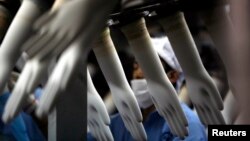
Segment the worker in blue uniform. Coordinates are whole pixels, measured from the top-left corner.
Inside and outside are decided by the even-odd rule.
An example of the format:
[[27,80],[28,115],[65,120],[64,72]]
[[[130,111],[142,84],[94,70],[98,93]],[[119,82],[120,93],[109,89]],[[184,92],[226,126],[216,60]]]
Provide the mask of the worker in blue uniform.
[[[183,140],[177,136],[171,133],[169,126],[165,119],[159,115],[154,106],[147,88],[147,83],[144,78],[143,73],[139,65],[135,61],[133,65],[133,79],[131,82],[131,86],[134,92],[136,98],[141,109],[143,117],[143,123],[145,130],[147,134],[147,141],[176,141]],[[179,64],[175,56],[168,40],[165,36],[164,38],[152,39],[153,45],[160,47],[156,49],[161,59],[162,64],[169,79],[175,88],[178,89],[180,88],[182,84],[179,80],[183,80],[181,73],[181,69]],[[205,128],[201,122],[196,114],[185,104],[181,102],[181,106],[187,118],[188,122],[188,128],[189,134],[184,140],[187,141],[207,141],[207,137],[205,132]],[[115,141],[134,141],[131,135],[125,126],[123,122],[119,113],[111,116],[111,122],[110,127],[114,140]],[[95,139],[88,133],[88,141],[94,141]]]
[[[1,119],[0,122],[0,140],[3,141],[46,141],[45,137],[40,130],[36,123],[30,115],[24,112],[21,112],[16,118],[9,123],[5,124]],[[6,91],[1,95],[0,96],[0,115],[2,118],[4,107],[10,95],[11,94],[7,91]],[[38,95],[40,94],[35,94]]]

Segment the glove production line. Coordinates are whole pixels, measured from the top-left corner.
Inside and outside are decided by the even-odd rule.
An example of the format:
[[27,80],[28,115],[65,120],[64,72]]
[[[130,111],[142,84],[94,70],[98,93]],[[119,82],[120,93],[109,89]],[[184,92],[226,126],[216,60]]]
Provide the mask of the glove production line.
[[[33,111],[33,117],[40,119],[46,119],[47,133],[43,139],[50,141],[85,141],[90,134],[96,141],[119,141],[113,130],[112,117],[104,100],[95,84],[91,69],[87,67],[89,54],[93,53],[109,89],[113,104],[126,131],[131,140],[140,141],[153,140],[145,124],[144,114],[141,110],[140,102],[135,93],[135,81],[130,83],[122,59],[116,49],[120,48],[112,34],[114,29],[118,30],[128,44],[130,52],[142,71],[151,105],[155,106],[155,111],[162,118],[162,122],[166,123],[172,137],[165,140],[194,140],[199,139],[190,137],[195,135],[194,126],[181,99],[171,78],[166,77],[165,69],[161,62],[161,58],[167,58],[168,65],[182,73],[183,77],[180,83],[185,80],[186,93],[191,104],[190,111],[198,120],[205,137],[203,140],[207,140],[205,133],[208,125],[245,124],[250,124],[249,99],[250,79],[249,75],[250,69],[249,19],[248,8],[250,4],[247,0],[240,1],[228,0],[54,0],[0,0],[0,26],[1,30],[0,65],[0,90],[1,120],[2,126],[0,131],[4,138],[6,126],[15,122],[16,128],[8,132],[17,132],[12,134],[17,141],[36,141],[41,139],[32,138],[29,134],[25,135],[21,133],[21,126],[24,131],[24,125],[20,124],[23,112],[27,105],[33,105],[28,109]],[[224,97],[203,63],[201,58],[196,40],[193,36],[186,15],[190,12],[195,13],[200,19],[211,39],[216,50],[224,65],[227,89],[228,94]],[[171,55],[158,51],[154,46],[164,46],[151,39],[151,31],[148,26],[150,20],[158,24],[167,38],[171,51]],[[121,136],[120,140],[129,141],[129,139]],[[8,98],[2,99],[9,92]],[[38,88],[42,88],[38,95]],[[19,75],[13,75],[16,71]],[[182,87],[178,85],[178,89]]]

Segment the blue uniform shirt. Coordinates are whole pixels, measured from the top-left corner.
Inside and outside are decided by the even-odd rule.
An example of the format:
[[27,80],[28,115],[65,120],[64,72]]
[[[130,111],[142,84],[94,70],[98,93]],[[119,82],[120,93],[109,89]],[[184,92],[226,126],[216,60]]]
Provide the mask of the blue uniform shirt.
[[[7,141],[44,141],[46,140],[39,129],[36,124],[33,120],[32,117],[23,112],[21,112],[15,119],[8,124],[4,124],[1,119],[0,122],[0,140]],[[4,107],[10,95],[9,93],[4,93],[4,94],[0,96],[0,115],[2,118]]]
[[[157,111],[151,112],[147,119],[143,122],[144,127],[147,134],[148,141],[179,141],[182,140],[178,137],[173,135],[170,131],[169,127],[163,118],[159,115]],[[189,136],[185,138],[185,141],[207,141],[207,137],[206,135],[204,126],[203,126],[198,118],[191,109],[184,104],[182,103],[181,105],[184,112],[187,118],[189,126],[188,127],[189,132]],[[127,130],[119,114],[117,114],[111,117],[111,123],[110,128],[114,138],[114,141],[134,141],[131,135]],[[88,141],[95,141],[92,136],[88,133]]]

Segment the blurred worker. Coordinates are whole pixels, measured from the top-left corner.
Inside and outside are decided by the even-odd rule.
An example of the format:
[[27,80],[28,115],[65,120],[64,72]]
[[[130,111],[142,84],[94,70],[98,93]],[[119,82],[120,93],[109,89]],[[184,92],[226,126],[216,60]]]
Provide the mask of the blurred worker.
[[[172,134],[169,127],[164,118],[159,115],[155,108],[152,101],[147,87],[147,83],[145,79],[142,71],[136,61],[135,61],[133,65],[133,80],[131,81],[131,85],[137,100],[142,112],[143,118],[143,123],[145,130],[147,134],[147,141],[174,141],[181,140],[180,138]],[[181,82],[182,84],[183,78],[180,74],[181,70],[180,66],[175,56],[168,40],[168,38],[165,37],[161,38],[152,39],[154,45],[162,61],[163,66],[167,75],[166,75],[177,90],[181,87]],[[188,125],[189,135],[184,139],[187,141],[206,141],[207,139],[204,126],[201,123],[199,119],[191,109],[183,103],[181,103],[182,108],[187,118],[189,126]],[[113,135],[115,141],[133,141],[131,134],[127,131],[119,113],[112,116],[111,119],[111,123],[110,128]],[[88,141],[94,140],[90,134],[88,136]]]
[[[33,119],[30,115],[24,112],[21,112],[16,118],[9,123],[7,124],[3,123],[2,119],[1,121],[0,119],[0,140],[7,141],[46,141],[45,137],[42,133],[37,125]],[[4,107],[11,93],[9,91],[7,87],[6,88],[5,92],[1,95],[0,96],[0,115],[2,118]],[[39,93],[38,90],[37,93]]]

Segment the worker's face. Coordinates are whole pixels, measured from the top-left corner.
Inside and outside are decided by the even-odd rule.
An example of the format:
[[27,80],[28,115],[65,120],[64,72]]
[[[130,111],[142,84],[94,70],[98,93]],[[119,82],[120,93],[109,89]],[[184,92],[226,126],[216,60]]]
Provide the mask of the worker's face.
[[137,63],[134,63],[133,66],[133,77],[131,78],[136,79],[143,79],[144,77],[143,73],[141,69]]
[[[133,66],[133,80],[131,82],[131,86],[140,107],[140,108],[144,109],[144,110],[149,108],[149,110],[151,106],[152,108],[153,103],[150,96],[147,86],[147,83],[145,79],[144,80],[144,75],[142,70],[137,63],[134,63]],[[170,68],[166,76],[166,80],[168,75],[169,79],[174,86],[178,78],[178,73]]]
[[[138,63],[135,62],[133,65],[133,77],[131,78],[136,79],[143,79],[144,77],[143,71],[142,70],[138,64]],[[179,77],[179,73],[178,72],[174,70],[171,70],[167,72],[167,76],[171,83],[174,84],[175,84]]]

